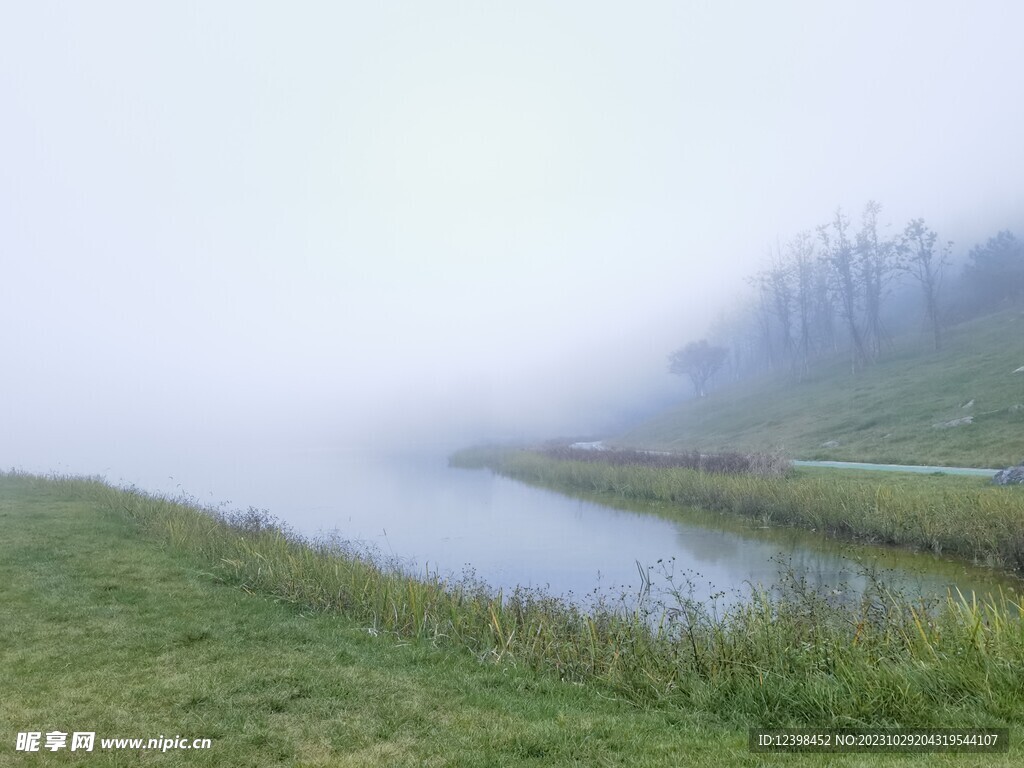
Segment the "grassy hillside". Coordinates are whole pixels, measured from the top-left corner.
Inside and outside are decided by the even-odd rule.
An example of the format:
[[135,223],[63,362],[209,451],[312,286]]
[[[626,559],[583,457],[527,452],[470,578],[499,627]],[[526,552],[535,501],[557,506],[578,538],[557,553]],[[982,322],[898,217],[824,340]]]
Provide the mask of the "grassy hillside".
[[[607,442],[620,446],[666,450],[768,450],[780,448],[794,458],[991,467],[1004,467],[1024,461],[1024,373],[1013,373],[1024,364],[1024,313],[1017,310],[977,319],[949,329],[941,352],[929,351],[921,335],[895,340],[881,362],[853,376],[847,358],[822,363],[800,382],[788,373],[768,376],[714,391],[706,399],[690,401]],[[974,422],[955,426],[937,427],[970,416]]]

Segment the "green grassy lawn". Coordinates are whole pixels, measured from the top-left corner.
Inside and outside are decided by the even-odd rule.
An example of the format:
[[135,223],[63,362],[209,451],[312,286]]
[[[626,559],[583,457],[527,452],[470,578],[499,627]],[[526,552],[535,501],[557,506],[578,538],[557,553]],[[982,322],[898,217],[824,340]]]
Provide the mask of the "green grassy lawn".
[[[639,710],[594,690],[502,664],[484,663],[468,653],[369,633],[365,625],[344,616],[318,613],[227,585],[166,543],[146,538],[122,516],[104,510],[76,489],[23,477],[0,478],[0,601],[5,619],[0,623],[0,765],[43,764],[237,766],[290,765],[328,766],[405,765],[682,765],[701,756],[712,763],[753,764],[741,732],[698,714]],[[98,736],[212,738],[210,750],[162,754],[126,751],[17,753],[15,745],[17,731],[95,731]]]
[[[801,382],[787,372],[721,388],[700,401],[689,401],[609,442],[619,446],[665,450],[782,450],[794,458],[1001,468],[1024,461],[1024,373],[1013,373],[1024,364],[1024,315],[1018,309],[968,322],[948,329],[944,348],[938,353],[927,350],[918,336],[896,340],[879,363],[852,376],[847,358],[819,363]],[[973,415],[974,423],[945,428],[934,426]]]
[[[299,597],[287,601],[260,587],[260,549],[245,581],[230,579],[234,566],[213,561],[128,514],[131,495],[105,492],[112,505],[102,503],[94,482],[0,475],[0,603],[3,607],[0,636],[0,765],[82,764],[95,765],[354,766],[659,765],[878,765],[880,757],[868,755],[751,755],[745,746],[749,717],[729,710],[727,694],[719,690],[715,709],[629,703],[601,683],[562,682],[557,675],[517,665],[514,658],[475,653],[457,644],[396,636],[342,611],[316,610]],[[18,731],[95,731],[98,737],[204,737],[213,740],[210,750],[169,752],[117,751],[21,753],[14,750]],[[1022,754],[1016,746],[1009,755],[922,755],[894,757],[903,765],[1018,765]],[[1019,723],[1020,714],[1007,711],[995,723],[966,691],[964,701],[951,703],[949,726]]]

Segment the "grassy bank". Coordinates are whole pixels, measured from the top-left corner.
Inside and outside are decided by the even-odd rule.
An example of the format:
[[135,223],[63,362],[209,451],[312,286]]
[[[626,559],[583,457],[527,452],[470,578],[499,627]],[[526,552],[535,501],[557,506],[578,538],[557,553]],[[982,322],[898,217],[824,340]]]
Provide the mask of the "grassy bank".
[[798,526],[844,537],[919,549],[961,557],[972,562],[1024,574],[1024,488],[997,487],[980,478],[841,471],[822,469],[798,469],[784,476],[710,473],[687,468],[558,459],[532,450],[470,449],[453,455],[453,464],[470,467],[486,466],[513,478],[572,490],[614,494],[622,497],[693,506],[759,519],[766,523]]
[[[705,714],[639,709],[598,691],[527,670],[507,657],[477,656],[439,637],[436,643],[386,631],[383,625],[342,611],[316,610],[314,574],[308,572],[304,587],[275,585],[266,563],[282,553],[269,533],[232,532],[186,506],[162,503],[86,481],[0,475],[0,606],[0,765],[318,766],[681,765],[694,758],[708,764],[752,765],[742,732]],[[144,750],[16,753],[17,731],[95,731],[98,737],[204,737],[213,740],[210,750],[157,753]],[[236,564],[215,561],[234,536]],[[218,543],[195,539],[210,534]],[[275,562],[276,578],[286,579]]]
[[[582,612],[544,595],[524,593],[499,598],[480,586],[400,573],[365,555],[327,543],[309,545],[256,513],[229,516],[88,481],[7,477],[0,479],[5,538],[0,544],[0,591],[13,620],[1,624],[3,665],[0,719],[10,727],[0,754],[11,759],[16,730],[91,730],[110,735],[182,734],[213,738],[213,750],[147,758],[181,765],[459,765],[556,764],[604,765],[759,764],[745,749],[745,728],[751,725],[876,726],[1016,726],[1024,717],[1019,671],[1024,664],[1024,626],[1011,604],[975,605],[952,599],[931,614],[880,589],[855,608],[831,605],[793,581],[783,596],[762,594],[720,617],[681,597],[655,628],[642,613]],[[1021,758],[1017,749],[1008,756],[911,757],[908,763],[1010,765]],[[125,752],[90,757],[94,764],[130,764]],[[824,755],[788,759],[796,765],[822,764]],[[850,756],[842,764],[874,764],[878,757]],[[77,757],[66,752],[51,756],[56,763]]]
[[1024,374],[1013,372],[1024,364],[1024,315],[1018,309],[974,320],[949,329],[941,352],[930,351],[917,334],[894,340],[878,363],[852,376],[847,355],[817,363],[800,381],[788,371],[722,387],[705,398],[690,400],[608,442],[625,447],[678,451],[691,449],[761,451],[781,449],[796,458],[955,466],[1006,467],[1024,461]]

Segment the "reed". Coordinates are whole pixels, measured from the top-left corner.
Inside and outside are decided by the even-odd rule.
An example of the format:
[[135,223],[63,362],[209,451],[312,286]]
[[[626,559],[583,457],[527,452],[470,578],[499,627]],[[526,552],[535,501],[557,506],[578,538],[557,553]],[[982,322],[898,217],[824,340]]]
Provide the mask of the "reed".
[[836,471],[773,473],[723,473],[696,469],[565,458],[535,450],[507,450],[481,453],[472,450],[454,455],[452,463],[458,466],[486,466],[506,476],[569,490],[600,493],[683,506],[692,506],[821,531],[839,537],[883,543],[957,556],[972,562],[1024,574],[1024,494],[1020,488],[991,486],[970,477],[946,483],[947,478],[886,476],[874,472],[875,477]]
[[[791,469],[791,462],[780,452],[743,453],[737,452],[703,453],[699,451],[671,452],[642,451],[627,449],[589,450],[563,445],[556,445],[537,449],[536,453],[555,460],[660,469],[687,468],[715,474],[749,474],[767,477],[781,477]],[[492,461],[500,457],[501,453],[490,450],[489,455]]]

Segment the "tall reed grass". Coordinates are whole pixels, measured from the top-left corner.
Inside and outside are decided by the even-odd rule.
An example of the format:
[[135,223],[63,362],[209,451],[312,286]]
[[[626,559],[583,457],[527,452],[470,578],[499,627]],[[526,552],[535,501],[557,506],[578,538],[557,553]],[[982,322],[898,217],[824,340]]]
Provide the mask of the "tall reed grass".
[[585,492],[607,493],[623,497],[699,507],[759,519],[766,522],[810,528],[838,536],[926,550],[1024,574],[1024,495],[1019,488],[935,485],[926,475],[909,483],[882,479],[875,482],[846,478],[837,473],[813,475],[741,474],[715,473],[687,468],[565,459],[535,451],[505,449],[455,454],[453,464],[464,466],[486,466],[502,474],[525,481]]
[[[68,488],[71,493],[90,493],[114,513],[126,516],[144,531],[202,563],[202,568],[230,585],[292,603],[301,611],[337,611],[364,623],[368,632],[416,638],[440,645],[467,649],[488,662],[531,667],[570,682],[590,681],[639,706],[663,705],[695,708],[770,725],[993,724],[1021,721],[1024,706],[1019,670],[1024,669],[1024,628],[1019,605],[1006,595],[981,604],[953,594],[937,607],[911,603],[877,583],[856,606],[832,603],[790,573],[776,592],[761,591],[720,614],[696,600],[667,573],[669,602],[601,605],[587,611],[546,593],[521,589],[502,595],[471,579],[448,580],[435,573],[415,574],[341,541],[306,541],[258,510],[232,514],[91,481]],[[583,465],[568,463],[563,469],[584,474]]]
[[725,452],[709,454],[698,451],[672,452],[641,451],[628,449],[585,449],[562,445],[542,447],[535,452],[544,456],[561,461],[576,461],[591,463],[664,469],[677,468],[687,468],[717,474],[750,474],[766,477],[782,477],[792,468],[791,461],[779,452],[757,452],[753,453]]

